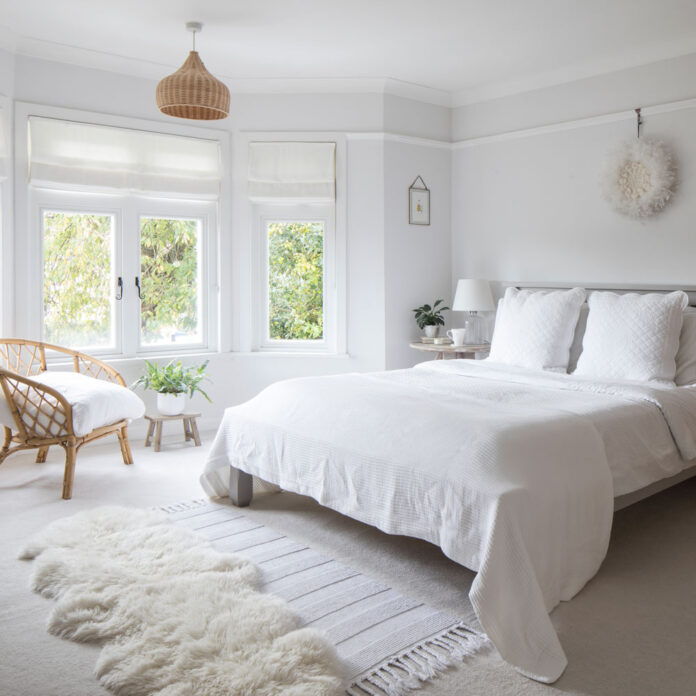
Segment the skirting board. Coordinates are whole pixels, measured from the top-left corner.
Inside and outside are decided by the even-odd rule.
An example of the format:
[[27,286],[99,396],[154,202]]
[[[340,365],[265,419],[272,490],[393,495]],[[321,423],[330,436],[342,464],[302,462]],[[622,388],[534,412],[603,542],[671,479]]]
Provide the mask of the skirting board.
[[652,484],[631,493],[615,497],[614,502],[614,510],[617,511],[645,499],[677,484],[696,476],[696,465],[693,465],[673,476],[659,480]]

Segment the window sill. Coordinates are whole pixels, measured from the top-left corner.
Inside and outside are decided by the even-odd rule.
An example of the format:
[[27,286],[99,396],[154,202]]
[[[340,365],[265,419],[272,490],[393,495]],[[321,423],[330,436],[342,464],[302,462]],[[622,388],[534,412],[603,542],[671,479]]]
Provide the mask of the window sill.
[[324,351],[292,351],[270,350],[259,350],[257,351],[232,351],[230,354],[234,356],[243,357],[271,358],[276,357],[289,358],[321,358],[348,359],[352,357],[347,353],[340,353]]

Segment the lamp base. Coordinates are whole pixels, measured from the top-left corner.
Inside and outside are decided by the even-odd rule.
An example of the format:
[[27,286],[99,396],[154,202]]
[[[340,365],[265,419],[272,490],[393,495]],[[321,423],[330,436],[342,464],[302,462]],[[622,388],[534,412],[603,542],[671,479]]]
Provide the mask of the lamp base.
[[468,318],[465,323],[466,333],[466,342],[469,344],[481,344],[486,342],[484,321],[475,311],[471,311]]

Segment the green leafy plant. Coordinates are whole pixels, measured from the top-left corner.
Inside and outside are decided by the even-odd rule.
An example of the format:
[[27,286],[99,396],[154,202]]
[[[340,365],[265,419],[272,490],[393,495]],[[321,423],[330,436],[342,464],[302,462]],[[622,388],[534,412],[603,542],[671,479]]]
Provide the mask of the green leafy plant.
[[428,303],[412,310],[414,312],[417,325],[422,330],[427,326],[434,326],[445,325],[445,321],[441,313],[444,311],[449,309],[449,307],[438,307],[443,301],[442,299],[438,299],[431,307]]
[[161,367],[156,363],[146,362],[146,373],[133,383],[132,388],[141,386],[145,389],[151,389],[159,393],[170,394],[186,393],[191,397],[198,391],[211,403],[211,400],[207,393],[200,387],[200,383],[207,378],[206,371],[209,360],[198,366],[184,367],[181,361],[172,360],[166,365]]

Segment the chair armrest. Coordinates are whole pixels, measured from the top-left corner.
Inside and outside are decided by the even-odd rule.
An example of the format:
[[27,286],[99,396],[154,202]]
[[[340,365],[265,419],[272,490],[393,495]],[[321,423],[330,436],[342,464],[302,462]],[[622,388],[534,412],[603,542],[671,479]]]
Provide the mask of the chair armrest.
[[74,355],[74,371],[98,379],[118,384],[125,387],[126,383],[118,371],[106,363],[96,358],[86,354],[76,352]]
[[0,367],[0,385],[13,416],[22,440],[32,440],[60,439],[74,435],[72,424],[72,407],[62,394],[50,387]]

